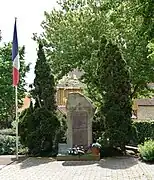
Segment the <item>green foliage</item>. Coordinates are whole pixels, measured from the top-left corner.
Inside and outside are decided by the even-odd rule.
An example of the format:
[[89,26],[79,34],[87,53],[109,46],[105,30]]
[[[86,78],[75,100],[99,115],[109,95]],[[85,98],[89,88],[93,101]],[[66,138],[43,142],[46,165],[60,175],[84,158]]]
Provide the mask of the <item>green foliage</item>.
[[44,53],[43,45],[40,42],[39,46],[38,53],[37,52],[38,57],[35,68],[35,74],[36,76],[34,80],[34,89],[32,92],[33,97],[37,102],[35,103],[39,105],[39,107],[44,107],[50,110],[54,113],[55,113],[56,109],[56,101],[55,97],[56,91],[55,85],[54,78],[53,74],[51,73],[51,69],[47,60]]
[[105,128],[104,130],[104,117],[102,115],[100,109],[94,116],[92,124],[93,137],[93,141],[98,141],[96,140],[100,138],[98,137],[101,137],[103,132],[104,132]]
[[[7,43],[9,44],[5,44],[1,47],[0,48],[0,95],[1,93],[0,100],[0,128],[9,128],[11,127],[11,123],[14,119],[15,115],[15,109],[14,105],[15,99],[15,94],[14,89],[12,85],[12,65],[11,50],[12,46],[11,43]],[[18,88],[18,93],[19,105],[23,104],[22,103],[21,99],[25,96],[26,89],[25,88],[25,75],[27,71],[28,73],[29,68],[29,64],[27,67],[25,64],[24,56],[25,52],[25,48],[23,47],[19,49],[20,66],[21,64],[20,71],[20,82]]]
[[19,117],[19,133],[22,145],[23,144],[26,148],[28,145],[28,141],[27,139],[29,134],[28,127],[28,123],[29,119],[31,119],[32,114],[34,111],[32,101],[29,108],[24,110]]
[[55,114],[45,108],[38,108],[34,110],[31,106],[29,109],[25,110],[25,112],[23,112],[21,119],[20,117],[19,128],[19,133],[21,137],[21,143],[28,147],[29,149],[29,153],[35,155],[41,154],[41,153],[46,151],[48,152],[52,152],[53,144],[55,138],[58,133],[60,124]]
[[[11,154],[15,154],[16,148],[16,138],[15,136],[7,135],[1,135],[0,133],[0,155],[4,155],[8,154],[6,155]],[[19,153],[21,152],[23,147],[22,146],[19,140]]]
[[21,141],[24,145],[28,147],[29,151],[30,154],[35,155],[42,155],[45,153],[50,153],[50,155],[53,151],[53,146],[58,133],[60,128],[60,123],[57,117],[56,108],[55,93],[56,93],[55,89],[54,76],[52,75],[50,67],[47,60],[46,59],[43,48],[42,44],[40,42],[38,52],[38,57],[35,68],[35,72],[36,76],[34,82],[34,87],[31,92],[32,96],[35,100],[35,105],[33,108],[32,101],[30,107],[21,114],[20,118],[19,129],[19,133],[21,137]]
[[123,153],[119,148],[115,147],[111,147],[110,144],[109,140],[106,136],[105,132],[102,132],[102,134],[97,141],[101,144],[102,147],[100,152],[100,156],[103,157],[119,156],[123,155]]
[[154,37],[153,32],[154,28],[153,13],[154,9],[153,0],[135,1],[130,0],[124,1],[115,0],[114,2],[110,0],[102,0],[98,1],[94,0],[88,1],[87,4],[83,1],[69,0],[67,1],[61,1],[60,6],[60,10],[54,10],[49,13],[45,12],[45,19],[42,24],[44,31],[38,39],[43,41],[46,47],[46,52],[57,79],[59,79],[64,75],[74,68],[78,67],[80,69],[84,70],[83,80],[88,87],[90,96],[92,96],[93,100],[100,102],[102,99],[100,95],[98,86],[99,74],[96,72],[100,62],[97,56],[102,37],[105,35],[108,41],[110,39],[116,43],[122,54],[122,55],[130,69],[131,83],[132,97],[136,97],[142,95],[147,96],[148,88],[146,83],[153,82],[154,78],[153,68],[154,66],[154,62],[149,58],[147,58],[149,54],[147,47],[148,43]]
[[137,132],[137,144],[145,143],[144,142],[145,140],[154,139],[154,121],[134,121],[133,124],[136,128]]
[[101,145],[103,149],[109,147],[110,147],[109,140],[106,136],[106,133],[104,132],[102,132],[101,136],[97,139],[97,143],[98,141]]
[[16,137],[14,136],[4,135],[0,135],[0,154],[11,154],[15,153],[15,146],[16,142],[15,144],[16,140]]
[[55,114],[45,108],[37,108],[28,120],[28,130],[27,145],[30,151],[30,153],[35,154],[41,154],[41,152],[45,151],[52,152],[53,141],[55,138],[57,132],[60,125],[58,120]]
[[60,10],[54,10],[49,13],[45,12],[45,20],[42,24],[44,31],[40,37],[33,37],[38,41],[42,40],[46,48],[45,51],[50,62],[57,80],[59,79],[73,69],[77,67],[85,72],[81,80],[86,84],[90,96],[102,109],[102,113],[105,117],[105,123],[106,135],[109,139],[111,146],[123,146],[129,141],[132,132],[131,123],[131,99],[142,95],[147,96],[148,88],[146,83],[153,82],[154,78],[153,68],[154,66],[154,61],[148,57],[149,54],[147,46],[153,37],[153,30],[154,26],[153,15],[153,0],[133,1],[132,0],[124,1],[114,0],[116,1],[106,0],[102,0],[98,1],[94,0],[88,1],[87,4],[81,0],[78,1],[74,0],[66,0],[60,2]]
[[16,132],[15,134],[15,129],[10,129],[12,128],[8,129],[1,129],[0,132],[1,135],[12,135],[13,136],[14,135],[15,137]]
[[153,39],[149,42],[148,47],[149,51],[150,55],[149,53],[149,58],[153,59],[151,60],[154,61],[154,39]]
[[152,162],[150,161],[154,162],[154,140],[147,140],[149,141],[145,141],[143,145],[139,145],[139,150],[141,158],[145,161],[147,161]]
[[130,78],[128,68],[126,62],[123,60],[120,52],[116,45],[114,45],[110,42],[105,42],[105,39],[103,43],[102,41],[102,45],[100,48],[99,56],[102,61],[98,70],[101,77],[100,78],[101,85],[100,86],[102,90],[102,96],[104,100],[104,104],[103,104],[101,109],[103,114],[105,118],[104,125],[106,137],[109,139],[110,146],[112,147],[116,147],[118,146],[122,148],[122,150],[129,141],[131,133],[131,123],[132,125],[131,118],[131,108],[132,104],[131,99],[131,89]]
[[60,123],[60,127],[58,132],[57,133],[56,139],[55,140],[55,144],[58,145],[58,143],[66,143],[67,138],[66,140],[67,137],[66,136],[67,125],[66,121],[67,122],[66,116],[61,113],[57,113],[58,115],[58,119]]
[[[145,140],[148,140],[153,139],[154,141],[154,121],[133,121],[132,128],[132,133],[130,135],[130,140],[129,144],[135,146],[139,144],[141,144],[145,142]],[[105,129],[100,127],[99,127],[101,122],[99,121],[100,117],[99,115],[98,120],[98,121],[95,128],[95,122],[94,124],[93,131],[95,132],[93,132],[95,135],[97,131],[99,135],[99,137],[97,134],[96,138],[97,137],[96,139],[98,139],[100,144],[104,147],[108,147],[109,145],[107,139],[107,138],[104,133]],[[97,129],[98,126],[98,131]]]

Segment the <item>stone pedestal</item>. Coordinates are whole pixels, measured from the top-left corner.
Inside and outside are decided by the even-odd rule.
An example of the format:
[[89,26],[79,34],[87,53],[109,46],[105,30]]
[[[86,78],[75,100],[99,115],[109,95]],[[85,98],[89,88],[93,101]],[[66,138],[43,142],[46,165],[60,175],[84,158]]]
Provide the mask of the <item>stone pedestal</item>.
[[89,99],[86,98],[86,97],[79,93],[71,93],[68,95],[67,106],[66,104],[67,112],[67,127],[68,125],[67,134],[67,143],[69,147],[73,147],[75,145],[82,146],[86,147],[92,143],[92,122],[95,110]]

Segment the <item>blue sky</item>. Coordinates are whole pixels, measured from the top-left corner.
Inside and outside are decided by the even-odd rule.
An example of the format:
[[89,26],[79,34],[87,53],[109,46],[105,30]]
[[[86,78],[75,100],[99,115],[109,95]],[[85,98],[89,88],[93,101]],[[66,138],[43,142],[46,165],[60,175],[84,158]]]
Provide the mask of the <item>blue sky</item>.
[[13,35],[14,18],[17,17],[17,24],[18,38],[19,44],[20,46],[25,45],[26,51],[26,56],[25,58],[27,63],[31,62],[32,64],[30,73],[28,74],[26,79],[27,83],[32,83],[34,78],[34,69],[36,58],[37,58],[36,53],[36,43],[31,39],[33,33],[41,33],[42,31],[40,24],[44,18],[44,11],[46,11],[50,12],[53,8],[57,6],[56,1],[58,0],[39,0],[41,1],[35,0],[1,0],[0,5],[1,3],[0,12],[0,29],[2,32],[2,42],[7,42],[12,41]]

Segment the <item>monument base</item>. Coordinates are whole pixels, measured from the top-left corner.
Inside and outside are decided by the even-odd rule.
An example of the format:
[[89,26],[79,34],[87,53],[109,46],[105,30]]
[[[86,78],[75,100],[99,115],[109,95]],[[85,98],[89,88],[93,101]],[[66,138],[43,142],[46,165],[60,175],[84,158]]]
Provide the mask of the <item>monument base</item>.
[[100,159],[100,155],[87,154],[79,156],[78,155],[74,156],[76,155],[69,155],[65,154],[67,155],[63,154],[58,154],[56,159],[58,160],[56,161],[99,161]]

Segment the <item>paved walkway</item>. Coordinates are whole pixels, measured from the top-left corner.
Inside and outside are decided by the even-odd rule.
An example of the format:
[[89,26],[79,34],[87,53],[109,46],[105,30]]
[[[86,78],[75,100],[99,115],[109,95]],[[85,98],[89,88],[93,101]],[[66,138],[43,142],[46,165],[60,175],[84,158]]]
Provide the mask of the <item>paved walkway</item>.
[[83,161],[73,162],[65,161],[67,162],[61,161],[54,161],[48,158],[29,158],[17,164],[12,164],[5,167],[0,170],[0,180],[154,180],[154,165],[148,165],[144,163],[140,162],[136,159],[129,157],[130,158],[124,157],[111,158],[103,159],[99,162],[89,162]]
[[1,154],[0,159],[0,169],[13,162],[12,157],[13,156],[2,156]]
[[[10,164],[16,161],[16,156],[14,155],[0,155],[0,169],[1,169]],[[20,162],[25,159],[25,156],[23,155],[19,155],[19,160],[18,161]]]

